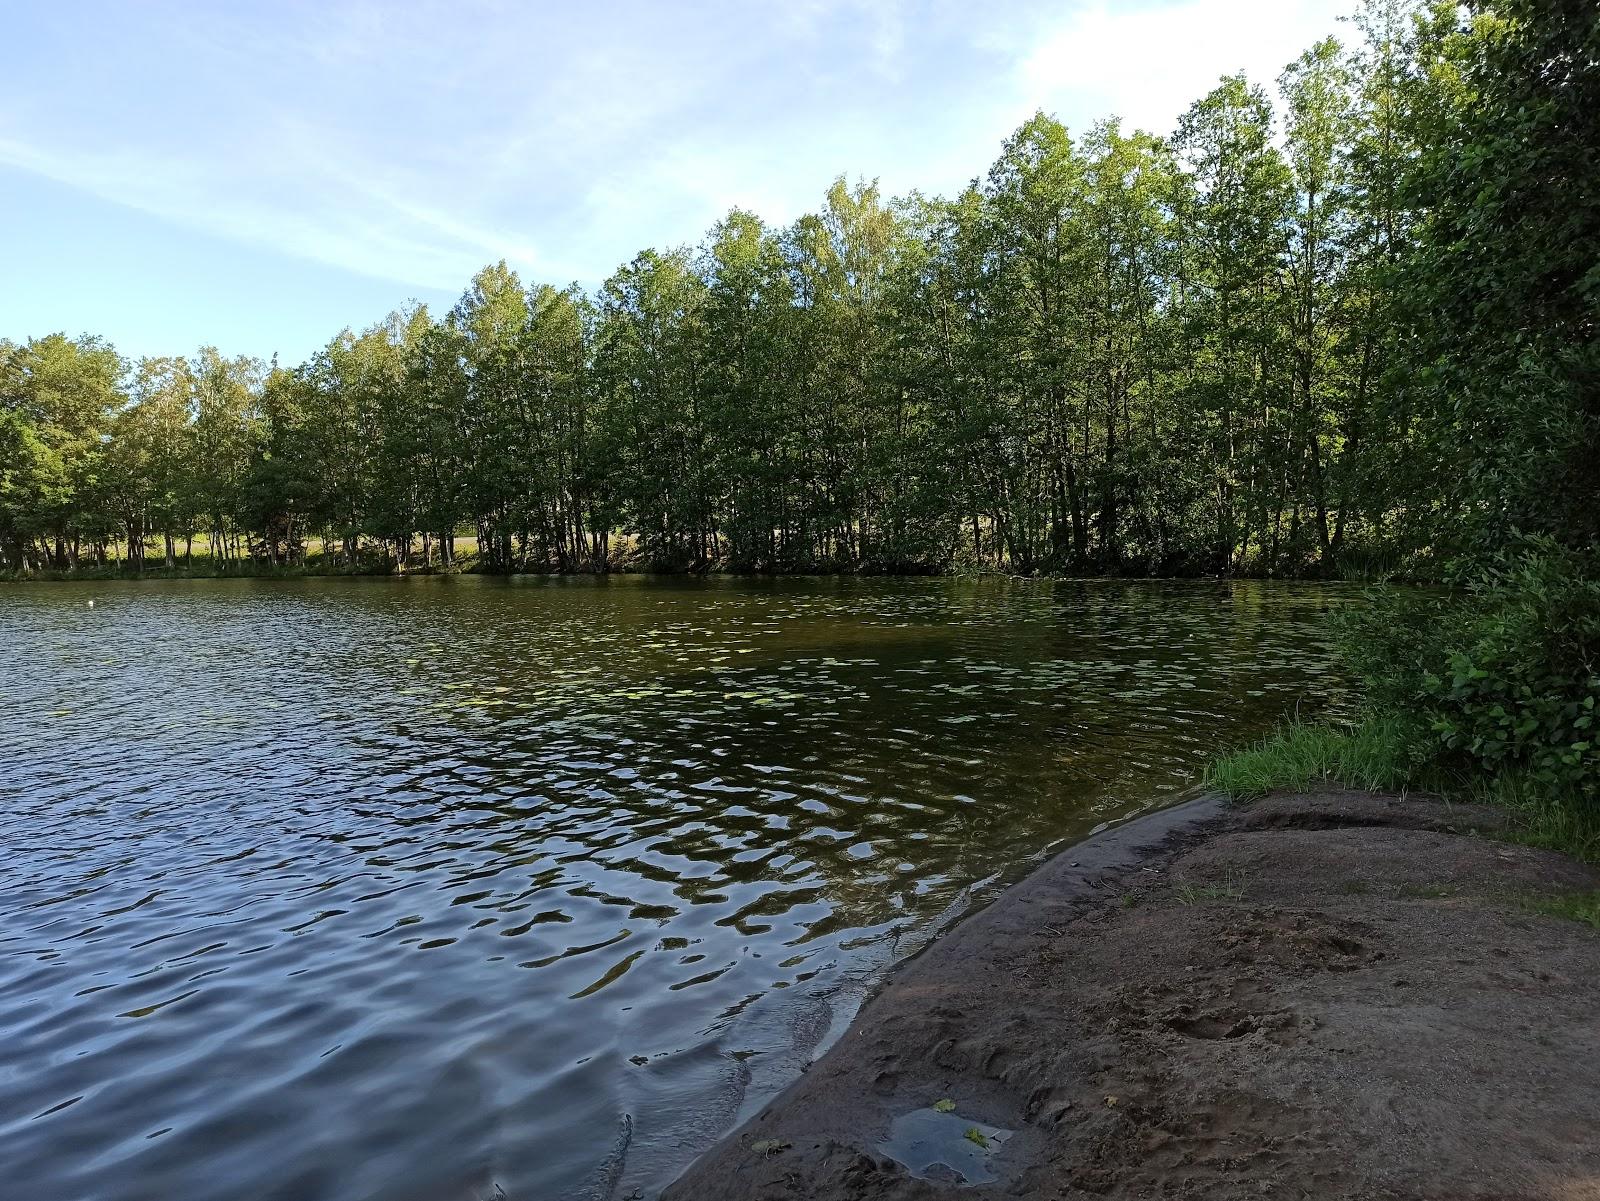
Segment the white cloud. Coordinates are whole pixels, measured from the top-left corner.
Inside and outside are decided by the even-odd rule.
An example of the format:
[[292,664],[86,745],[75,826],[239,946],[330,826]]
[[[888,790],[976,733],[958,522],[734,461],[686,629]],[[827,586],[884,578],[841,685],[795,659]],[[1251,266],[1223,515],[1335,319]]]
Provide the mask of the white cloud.
[[1352,6],[1330,0],[1183,0],[1158,6],[1093,0],[1075,6],[1063,21],[1033,34],[1033,45],[1018,56],[1015,81],[1022,107],[1121,117],[1125,126],[1166,135],[1189,105],[1213,88],[1220,76],[1241,70],[1272,92],[1283,68],[1317,40],[1336,31],[1336,18]]

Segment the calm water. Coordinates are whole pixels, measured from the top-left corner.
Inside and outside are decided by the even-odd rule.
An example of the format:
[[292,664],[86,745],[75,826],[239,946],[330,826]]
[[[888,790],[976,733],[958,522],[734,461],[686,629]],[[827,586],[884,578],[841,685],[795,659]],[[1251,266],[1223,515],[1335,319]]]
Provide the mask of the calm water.
[[464,579],[24,585],[0,590],[0,1160],[6,1196],[61,1199],[375,1201],[645,1197],[826,1044],[882,969],[1066,839],[1187,786],[1212,750],[1330,701],[1320,614],[1350,592],[1294,585],[1109,583],[500,581]]

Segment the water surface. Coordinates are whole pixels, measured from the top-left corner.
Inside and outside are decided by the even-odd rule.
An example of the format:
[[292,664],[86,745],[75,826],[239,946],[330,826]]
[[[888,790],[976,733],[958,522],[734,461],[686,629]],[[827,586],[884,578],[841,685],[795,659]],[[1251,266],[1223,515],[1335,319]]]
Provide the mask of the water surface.
[[366,1201],[647,1197],[728,1124],[767,1098],[837,1031],[881,971],[1066,840],[1189,786],[1211,752],[1334,699],[1320,614],[1352,593],[1305,585],[913,581],[561,581],[457,579],[30,584],[0,590],[0,1047],[0,1157],[7,1195],[113,1201]]

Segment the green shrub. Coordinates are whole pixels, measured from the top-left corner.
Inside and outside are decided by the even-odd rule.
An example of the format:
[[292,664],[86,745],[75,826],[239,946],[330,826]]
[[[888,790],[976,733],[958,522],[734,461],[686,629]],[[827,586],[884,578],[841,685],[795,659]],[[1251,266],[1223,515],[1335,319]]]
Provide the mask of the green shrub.
[[1342,654],[1363,681],[1375,712],[1413,716],[1430,737],[1432,754],[1441,766],[1490,777],[1511,773],[1554,793],[1600,800],[1600,571],[1594,555],[1580,554],[1543,539],[1527,539],[1474,572],[1449,594],[1379,593],[1372,605],[1346,615],[1341,623]]

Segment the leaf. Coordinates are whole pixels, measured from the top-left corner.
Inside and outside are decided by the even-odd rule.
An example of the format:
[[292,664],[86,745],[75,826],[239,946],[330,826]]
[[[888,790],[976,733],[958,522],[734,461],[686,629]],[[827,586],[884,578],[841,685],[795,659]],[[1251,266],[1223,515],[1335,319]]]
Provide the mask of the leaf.
[[937,1100],[932,1108],[939,1113],[948,1113],[953,1112],[956,1107],[954,1101],[948,1098]]
[[986,1137],[976,1126],[967,1129],[964,1133],[963,1137],[972,1142],[981,1148],[987,1149],[989,1145],[989,1141]]

